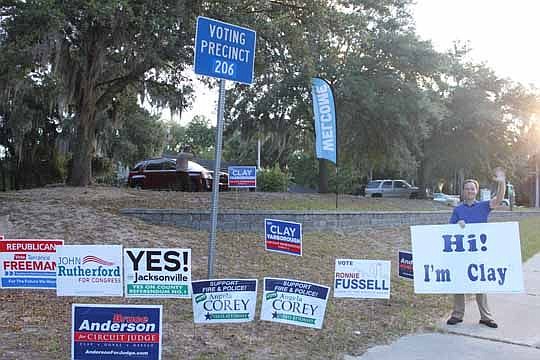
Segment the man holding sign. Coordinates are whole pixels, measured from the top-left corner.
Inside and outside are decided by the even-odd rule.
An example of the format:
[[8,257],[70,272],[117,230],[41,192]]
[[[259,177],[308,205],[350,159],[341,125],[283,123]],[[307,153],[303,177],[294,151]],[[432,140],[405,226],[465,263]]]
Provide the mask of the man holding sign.
[[[450,224],[458,224],[464,229],[467,223],[487,223],[490,212],[500,204],[504,197],[506,185],[505,184],[505,174],[503,169],[499,167],[495,169],[495,176],[494,180],[497,182],[497,189],[496,196],[488,201],[477,201],[476,197],[479,191],[479,184],[476,180],[470,179],[464,181],[463,186],[463,203],[455,208],[450,220]],[[481,317],[479,323],[487,326],[491,328],[496,328],[498,327],[491,314],[487,302],[487,294],[476,294],[476,299],[479,309]],[[465,299],[464,294],[454,294],[454,308],[451,316],[447,321],[447,325],[454,325],[463,321],[465,309]]]

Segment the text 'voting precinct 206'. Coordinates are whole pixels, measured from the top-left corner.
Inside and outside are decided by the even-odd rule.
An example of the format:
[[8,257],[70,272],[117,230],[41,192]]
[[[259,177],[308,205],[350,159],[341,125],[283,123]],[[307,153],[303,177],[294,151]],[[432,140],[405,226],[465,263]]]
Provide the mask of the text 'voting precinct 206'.
[[253,75],[255,52],[256,32],[250,29],[208,18],[200,16],[197,19],[197,27],[196,29],[194,69],[196,74],[201,75],[248,84],[253,83]]

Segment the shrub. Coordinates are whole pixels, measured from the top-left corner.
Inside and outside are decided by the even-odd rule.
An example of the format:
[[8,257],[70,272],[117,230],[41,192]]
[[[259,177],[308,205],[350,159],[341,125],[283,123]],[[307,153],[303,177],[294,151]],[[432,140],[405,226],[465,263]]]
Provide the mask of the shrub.
[[288,179],[287,174],[282,172],[277,165],[272,169],[265,169],[257,171],[257,189],[264,192],[282,192],[287,191]]
[[319,184],[319,178],[318,161],[312,152],[308,153],[297,151],[289,156],[288,161],[288,168],[292,176],[292,180],[295,184],[313,189],[317,189]]

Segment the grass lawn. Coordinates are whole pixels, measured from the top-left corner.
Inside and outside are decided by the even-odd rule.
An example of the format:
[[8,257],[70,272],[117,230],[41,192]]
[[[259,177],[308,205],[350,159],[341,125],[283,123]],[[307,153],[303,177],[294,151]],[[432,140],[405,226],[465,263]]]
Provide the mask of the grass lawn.
[[[268,322],[259,320],[263,277],[282,277],[317,283],[332,287],[335,258],[396,260],[397,249],[410,249],[410,232],[406,225],[382,229],[367,228],[343,233],[305,233],[303,241],[303,257],[297,257],[265,251],[261,236],[253,233],[218,233],[215,269],[215,278],[259,278],[259,299],[255,321],[239,325],[193,325],[191,300],[57,297],[54,292],[30,290],[0,291],[0,359],[65,359],[70,352],[71,303],[163,304],[163,359],[341,359],[344,354],[359,355],[372,346],[390,341],[401,335],[432,329],[441,318],[447,315],[451,307],[451,295],[414,295],[412,282],[398,278],[393,263],[390,300],[381,300],[333,298],[331,291],[322,331]],[[10,214],[11,233],[20,238],[62,238],[68,244],[121,244],[125,247],[176,247],[192,249],[192,279],[206,279],[208,233],[166,226],[156,226],[139,220],[117,215],[120,207],[172,207],[208,208],[209,194],[189,194],[91,187],[86,189],[64,188],[46,189],[0,194],[1,210]],[[317,204],[331,202],[333,196],[290,197],[286,203],[287,194],[251,194],[248,200],[242,198],[241,194],[227,193],[220,199],[222,208],[273,208],[294,202],[310,208]],[[524,261],[540,249],[540,218],[519,221]],[[408,204],[425,208],[433,205],[414,200],[370,199],[351,197],[349,204],[357,206],[369,204],[369,210],[386,210],[373,205],[383,204],[394,209],[406,210]],[[438,210],[450,208],[442,206]]]
[[540,217],[531,217],[520,221],[520,235],[522,255],[522,259],[524,262],[537,253],[540,252]]

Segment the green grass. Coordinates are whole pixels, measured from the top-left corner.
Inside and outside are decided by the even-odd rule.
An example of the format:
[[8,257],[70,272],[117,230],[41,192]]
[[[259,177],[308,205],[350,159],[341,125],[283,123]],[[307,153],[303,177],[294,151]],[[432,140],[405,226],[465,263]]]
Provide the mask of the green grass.
[[531,217],[520,221],[520,235],[522,256],[522,260],[525,261],[540,251],[540,217]]

